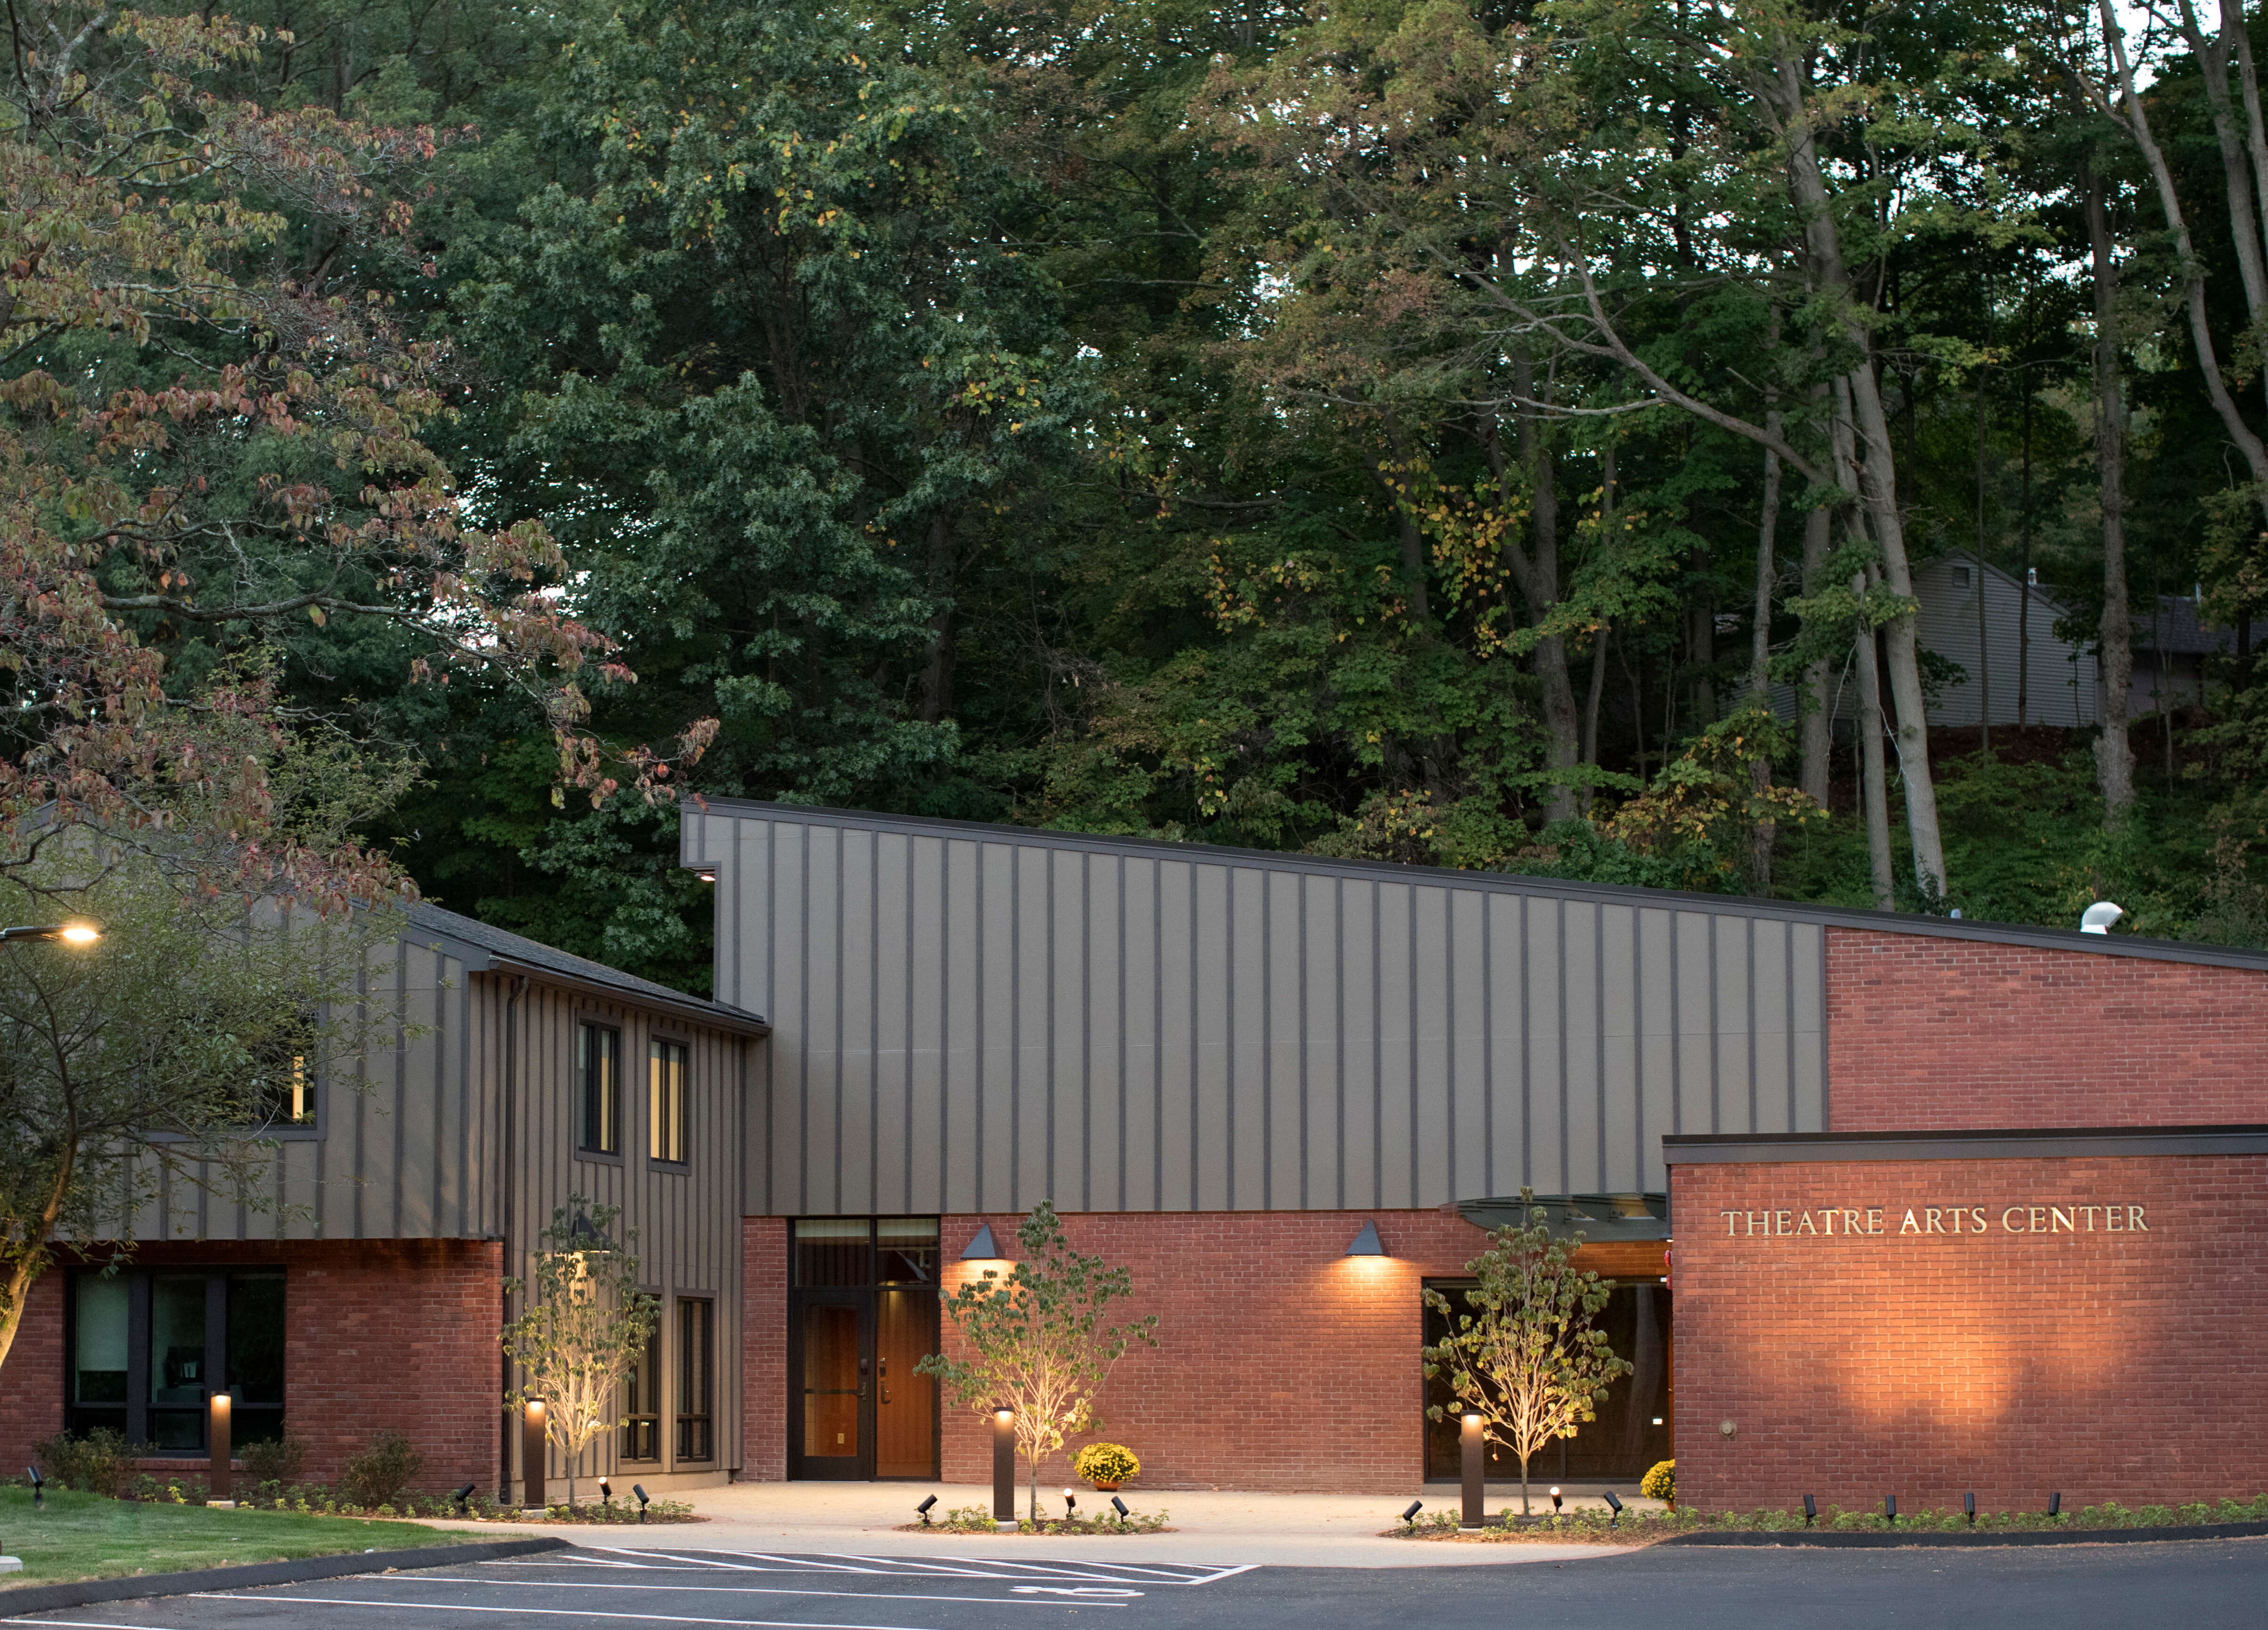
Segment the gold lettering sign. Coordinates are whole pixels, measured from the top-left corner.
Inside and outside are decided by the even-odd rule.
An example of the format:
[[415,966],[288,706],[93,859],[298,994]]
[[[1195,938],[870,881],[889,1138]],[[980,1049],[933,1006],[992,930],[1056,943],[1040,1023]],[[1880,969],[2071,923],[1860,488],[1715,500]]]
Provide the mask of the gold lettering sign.
[[1719,1209],[1728,1237],[1931,1236],[2137,1234],[2151,1232],[2146,1206],[2132,1202],[2098,1202],[1996,1205],[1969,1203],[1857,1208]]

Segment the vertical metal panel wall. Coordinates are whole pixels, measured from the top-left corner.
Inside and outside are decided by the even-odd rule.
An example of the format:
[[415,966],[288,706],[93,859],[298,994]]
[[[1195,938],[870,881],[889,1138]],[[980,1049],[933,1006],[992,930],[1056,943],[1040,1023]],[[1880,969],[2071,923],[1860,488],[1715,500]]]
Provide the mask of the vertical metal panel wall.
[[1425,871],[718,800],[683,814],[682,858],[716,878],[718,998],[765,1014],[775,1028],[752,1059],[746,1200],[749,1214],[881,1214],[1022,1209],[1044,1196],[1065,1210],[1269,1209],[1426,1207],[1494,1193],[1661,1191],[1663,1132],[1819,1130],[1825,1127],[1824,929],[1735,901],[1649,905],[1538,880]]
[[[512,979],[500,972],[474,982],[490,1080],[506,1081],[506,1037],[512,1036],[517,1086],[510,1108],[509,1143],[519,1152],[504,1214],[506,1274],[532,1281],[541,1233],[572,1197],[622,1208],[622,1225],[633,1230],[645,1288],[663,1301],[663,1468],[677,1471],[668,1417],[676,1410],[675,1298],[705,1296],[715,1303],[712,1406],[718,1458],[688,1470],[737,1466],[740,1457],[740,1151],[745,1134],[742,1120],[743,1042],[737,1035],[532,980],[506,1023]],[[577,1149],[575,1044],[577,1026],[585,1021],[617,1027],[622,1038],[622,1153],[618,1156],[590,1156]],[[691,1158],[681,1167],[646,1160],[647,1042],[656,1037],[688,1044]],[[608,1432],[585,1454],[581,1476],[617,1472],[618,1435]]]

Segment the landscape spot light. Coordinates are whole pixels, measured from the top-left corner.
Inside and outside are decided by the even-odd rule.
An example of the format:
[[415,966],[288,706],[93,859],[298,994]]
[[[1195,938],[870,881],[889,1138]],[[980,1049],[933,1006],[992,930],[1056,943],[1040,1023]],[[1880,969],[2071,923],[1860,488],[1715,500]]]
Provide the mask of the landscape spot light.
[[1122,1524],[1130,1517],[1130,1512],[1122,1497],[1113,1494],[1110,1503],[1117,1514]]
[[1367,1257],[1385,1258],[1390,1255],[1383,1245],[1373,1221],[1366,1220],[1344,1253],[1348,1258]]
[[33,1465],[26,1468],[26,1475],[33,1492],[35,1508],[43,1506],[43,1485],[45,1480],[37,1465]]
[[1063,1496],[1066,1508],[1066,1522],[1075,1520],[1077,1502],[1074,1491],[1067,1487],[1063,1492]]
[[1558,1514],[1562,1508],[1562,1492],[1559,1487],[1554,1486],[1550,1489],[1550,1496],[1551,1500],[1555,1515]]
[[1618,1527],[1619,1515],[1623,1509],[1623,1503],[1616,1493],[1610,1489],[1604,1492],[1603,1498],[1610,1511],[1609,1527]]
[[938,1496],[932,1494],[924,1498],[917,1507],[917,1513],[924,1527],[932,1524],[928,1513],[937,1504]]
[[1894,1524],[1897,1519],[1896,1496],[1893,1494],[1885,1496],[1885,1510],[1887,1520]]
[[1422,1509],[1422,1500],[1413,1500],[1410,1503],[1401,1514],[1401,1520],[1414,1525],[1414,1518]]
[[1802,1498],[1805,1515],[1806,1527],[1811,1526],[1815,1521],[1817,1513],[1815,1496],[1807,1493]]
[[1974,1527],[1976,1521],[1976,1497],[1973,1491],[1969,1491],[1964,1497],[1964,1509],[1969,1526]]
[[2055,1492],[2051,1494],[2047,1514],[2051,1518],[2059,1518],[2061,1496],[2060,1492]]
[[461,1516],[468,1513],[469,1499],[477,1486],[473,1482],[468,1482],[455,1492],[453,1497]]
[[641,1485],[633,1485],[633,1492],[639,1503],[638,1521],[643,1524],[646,1520],[646,1509],[650,1497]]

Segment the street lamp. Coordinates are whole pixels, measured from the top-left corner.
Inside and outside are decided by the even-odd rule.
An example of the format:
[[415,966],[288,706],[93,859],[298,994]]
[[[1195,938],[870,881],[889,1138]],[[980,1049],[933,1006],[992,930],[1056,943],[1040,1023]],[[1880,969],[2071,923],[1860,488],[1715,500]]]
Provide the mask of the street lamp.
[[0,928],[0,942],[36,941],[62,941],[75,947],[83,948],[95,944],[102,936],[101,930],[94,924],[82,920],[56,924],[17,926]]

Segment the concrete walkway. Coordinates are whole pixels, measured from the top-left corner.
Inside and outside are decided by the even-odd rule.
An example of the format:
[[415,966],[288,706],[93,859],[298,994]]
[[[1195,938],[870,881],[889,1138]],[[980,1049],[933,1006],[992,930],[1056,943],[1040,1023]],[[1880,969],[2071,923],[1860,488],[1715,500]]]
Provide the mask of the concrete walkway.
[[[1456,1510],[1460,1497],[1454,1487],[1431,1487],[1414,1494],[1350,1496],[1195,1491],[1121,1491],[1136,1513],[1166,1511],[1174,1532],[1157,1535],[1042,1536],[900,1532],[924,1496],[939,1497],[932,1515],[954,1508],[990,1507],[990,1486],[901,1483],[741,1483],[684,1495],[709,1522],[637,1528],[527,1524],[526,1531],[556,1533],[584,1546],[889,1557],[1086,1558],[1233,1567],[1258,1565],[1371,1568],[1576,1561],[1620,1553],[1624,1547],[1582,1544],[1416,1542],[1381,1537],[1412,1497],[1423,1499],[1428,1510]],[[1490,1486],[1490,1511],[1518,1505],[1518,1489]],[[1108,1509],[1108,1495],[1080,1488],[1079,1510]],[[1042,1487],[1043,1513],[1061,1515],[1061,1487]],[[1599,1506],[1594,1487],[1570,1488],[1569,1505]],[[1536,1508],[1548,1511],[1547,1484],[1534,1486]],[[1659,1502],[1625,1497],[1626,1505],[1653,1509]]]

